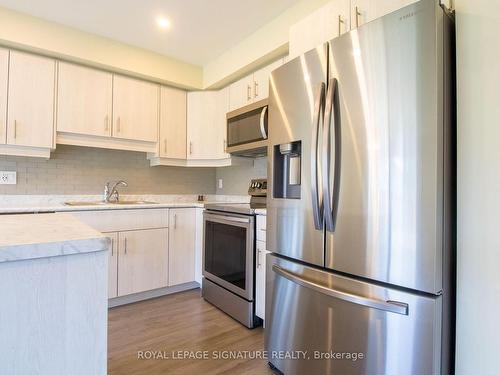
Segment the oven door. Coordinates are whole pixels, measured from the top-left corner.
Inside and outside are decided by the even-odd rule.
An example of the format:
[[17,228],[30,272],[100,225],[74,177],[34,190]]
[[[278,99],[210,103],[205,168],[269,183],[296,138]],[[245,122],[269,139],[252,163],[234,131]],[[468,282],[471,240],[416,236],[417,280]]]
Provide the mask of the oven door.
[[240,215],[228,213],[205,211],[204,215],[203,276],[222,287],[244,298],[249,301],[253,301],[253,287],[254,279],[253,275],[254,255],[254,236],[255,220],[253,216]]

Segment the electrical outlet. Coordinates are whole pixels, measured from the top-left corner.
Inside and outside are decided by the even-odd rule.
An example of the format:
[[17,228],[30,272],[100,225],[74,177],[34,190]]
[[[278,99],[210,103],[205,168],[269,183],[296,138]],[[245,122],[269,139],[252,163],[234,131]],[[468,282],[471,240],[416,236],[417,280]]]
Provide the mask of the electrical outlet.
[[218,179],[218,188],[221,189],[223,188],[223,181],[222,179]]
[[14,171],[0,171],[0,184],[15,185],[17,182],[17,173]]

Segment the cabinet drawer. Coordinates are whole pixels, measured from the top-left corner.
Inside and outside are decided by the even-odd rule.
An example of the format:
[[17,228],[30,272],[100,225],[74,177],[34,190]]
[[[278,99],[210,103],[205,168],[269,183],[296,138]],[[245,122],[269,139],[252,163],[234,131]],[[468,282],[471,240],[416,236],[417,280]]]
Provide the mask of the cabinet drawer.
[[114,210],[92,211],[78,211],[70,213],[95,229],[102,232],[110,232],[145,229],[162,228],[168,227],[168,209],[134,209],[130,210]]
[[260,215],[257,216],[256,227],[256,240],[261,241],[265,242],[266,240],[266,216]]

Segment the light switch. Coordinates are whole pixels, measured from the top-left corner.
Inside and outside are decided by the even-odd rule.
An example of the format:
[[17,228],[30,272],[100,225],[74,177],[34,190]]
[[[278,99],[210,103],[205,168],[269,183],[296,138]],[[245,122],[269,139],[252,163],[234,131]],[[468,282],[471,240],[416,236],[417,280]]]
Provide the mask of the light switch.
[[223,181],[222,179],[218,179],[218,187],[219,189],[223,189]]
[[0,184],[13,185],[15,185],[17,182],[17,173],[14,171],[0,171]]

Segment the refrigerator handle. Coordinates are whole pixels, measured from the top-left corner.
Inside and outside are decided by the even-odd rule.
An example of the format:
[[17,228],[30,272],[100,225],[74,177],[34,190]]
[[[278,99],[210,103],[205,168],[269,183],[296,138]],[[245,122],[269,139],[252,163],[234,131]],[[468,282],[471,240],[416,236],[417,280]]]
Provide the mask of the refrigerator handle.
[[[329,82],[328,92],[326,98],[326,104],[323,128],[323,160],[322,164],[323,170],[322,172],[323,182],[325,221],[326,230],[334,233],[336,221],[339,196],[340,160],[341,139],[339,107],[338,98],[338,80],[332,77]],[[332,177],[330,172],[332,163],[334,168],[333,183],[330,184]],[[332,131],[333,133],[333,153],[332,150]]]
[[313,214],[315,229],[319,230],[323,230],[324,215],[323,214],[323,195],[320,189],[321,181],[321,172],[319,166],[319,160],[318,151],[319,142],[318,142],[321,123],[321,116],[324,111],[325,93],[325,83],[323,82],[318,86],[318,91],[315,97],[316,99],[314,109],[312,142],[311,147],[311,186],[313,209]]
[[385,301],[361,296],[333,289],[315,282],[303,278],[299,275],[293,272],[286,270],[278,265],[273,265],[272,268],[275,273],[299,285],[334,298],[367,307],[398,314],[404,315],[408,315],[409,311],[409,306],[405,303],[391,300]]

